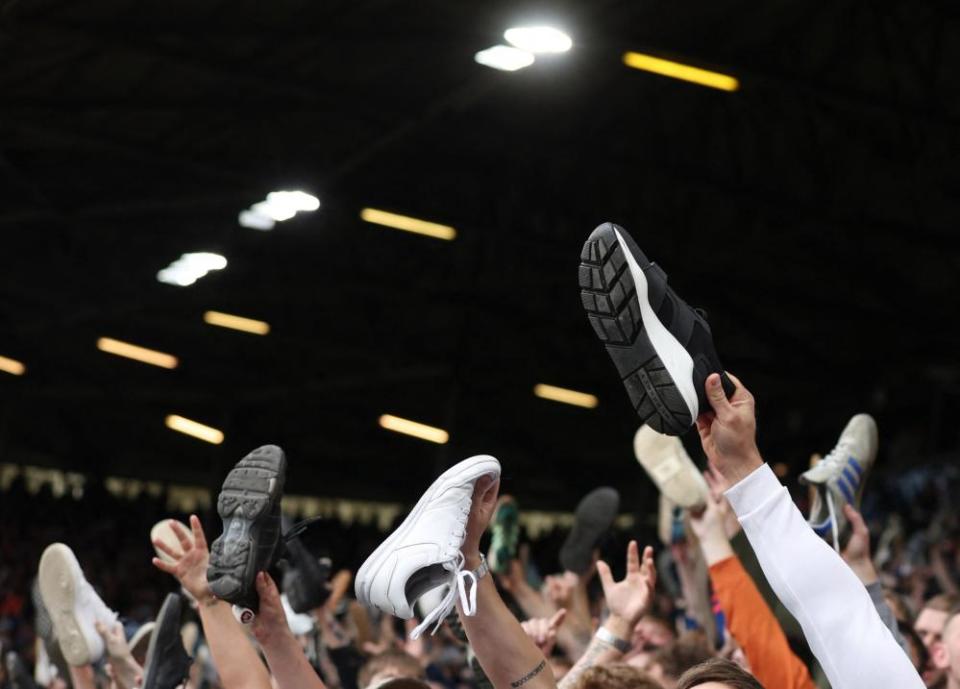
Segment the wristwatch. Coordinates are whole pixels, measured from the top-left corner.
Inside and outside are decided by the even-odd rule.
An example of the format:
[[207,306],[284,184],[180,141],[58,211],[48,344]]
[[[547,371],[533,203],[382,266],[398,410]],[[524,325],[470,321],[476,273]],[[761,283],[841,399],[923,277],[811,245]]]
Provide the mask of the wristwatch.
[[478,581],[484,576],[489,573],[489,567],[486,558],[483,553],[479,553],[480,560],[480,564],[475,570],[471,571]]
[[595,637],[611,645],[620,652],[625,654],[631,650],[632,644],[628,641],[618,637],[602,626],[597,631]]

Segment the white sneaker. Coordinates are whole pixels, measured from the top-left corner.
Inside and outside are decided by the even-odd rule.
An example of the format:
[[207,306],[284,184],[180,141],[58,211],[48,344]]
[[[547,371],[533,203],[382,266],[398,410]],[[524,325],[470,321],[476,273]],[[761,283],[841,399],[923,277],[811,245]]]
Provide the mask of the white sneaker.
[[659,489],[661,494],[678,506],[689,509],[704,506],[709,489],[702,474],[690,458],[679,438],[660,433],[645,424],[636,432],[634,440],[634,450],[636,458]]
[[841,508],[845,502],[858,509],[865,481],[874,463],[878,447],[878,432],[875,420],[869,414],[859,414],[851,418],[842,432],[837,444],[828,455],[801,476],[800,481],[816,489],[809,517],[809,524],[819,536],[831,536],[835,549],[839,552],[841,543],[849,526]]
[[[450,587],[448,593],[411,633],[411,638],[416,639],[432,624],[435,631],[454,607],[458,593],[466,615],[474,615],[476,582],[472,572],[463,570],[464,557],[460,549],[466,534],[466,525],[471,506],[475,482],[483,476],[500,477],[500,463],[492,456],[480,455],[463,461],[443,473],[427,490],[400,526],[370,556],[357,573],[355,591],[360,602],[406,620],[414,616],[414,603],[428,591],[446,585]],[[466,579],[473,579],[472,597],[467,594]]]
[[56,637],[66,661],[74,667],[95,662],[101,658],[104,652],[103,640],[94,627],[97,620],[112,626],[118,615],[109,609],[86,580],[75,556],[69,547],[61,543],[54,543],[45,549],[40,560],[38,577],[41,596],[50,615]]

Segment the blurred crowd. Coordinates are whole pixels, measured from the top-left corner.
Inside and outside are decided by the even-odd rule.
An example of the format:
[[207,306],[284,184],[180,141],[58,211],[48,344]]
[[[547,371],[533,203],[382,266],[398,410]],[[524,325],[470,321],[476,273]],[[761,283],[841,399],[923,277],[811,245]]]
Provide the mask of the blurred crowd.
[[[121,499],[91,483],[80,499],[66,495],[56,498],[47,488],[30,495],[22,482],[15,481],[0,496],[0,642],[5,656],[13,651],[31,669],[36,660],[35,604],[30,591],[42,550],[55,540],[68,544],[77,555],[86,576],[104,600],[119,614],[128,638],[154,617],[166,593],[178,589],[175,581],[152,566],[151,526],[166,517],[186,521],[188,515],[168,513],[164,496]],[[919,466],[903,473],[876,475],[864,494],[862,512],[871,531],[871,553],[888,603],[929,686],[943,682],[930,664],[928,649],[937,639],[937,619],[956,605],[960,584],[960,516],[956,496],[960,494],[960,467],[948,463]],[[414,672],[439,689],[486,685],[456,624],[445,625],[438,634],[411,641],[406,637],[411,625],[362,606],[352,599],[351,575],[384,534],[373,527],[327,520],[314,523],[303,539],[313,553],[332,562],[334,596],[313,614],[291,616],[290,622],[314,667],[330,689],[366,687],[382,667],[414,663]],[[599,555],[622,573],[624,547],[631,538],[654,546],[659,577],[653,609],[635,629],[633,649],[624,662],[654,673],[668,689],[685,670],[718,653],[736,659],[738,650],[725,632],[723,616],[711,591],[688,519],[668,505],[661,510],[659,529],[613,530],[599,545]],[[506,601],[547,655],[558,679],[576,662],[598,623],[603,595],[593,567],[587,574],[555,573],[564,533],[556,532],[533,541],[521,534],[516,560],[500,568],[496,583]],[[817,684],[826,686],[798,629],[770,595],[768,599],[798,656],[810,665]],[[197,689],[219,686],[216,669],[200,661],[193,678]],[[741,533],[733,537],[734,548],[752,574],[758,570]],[[219,522],[213,513],[199,515],[210,537],[219,533]],[[795,501],[805,510],[810,500],[805,488],[792,486]],[[6,662],[0,674],[1,689],[16,686]],[[193,653],[199,660],[209,659],[200,636]],[[549,621],[561,607],[568,611],[565,621]],[[606,677],[604,686],[618,686],[617,677]]]

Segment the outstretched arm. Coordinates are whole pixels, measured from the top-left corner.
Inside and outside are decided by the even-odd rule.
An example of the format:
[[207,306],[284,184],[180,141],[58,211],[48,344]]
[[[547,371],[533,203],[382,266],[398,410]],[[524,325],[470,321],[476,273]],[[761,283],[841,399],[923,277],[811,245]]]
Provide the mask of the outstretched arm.
[[259,612],[253,623],[253,632],[260,644],[277,685],[281,689],[325,689],[325,685],[307,659],[300,645],[289,628],[277,586],[271,577],[265,571],[257,574],[256,585],[260,601]]
[[177,521],[171,521],[171,527],[179,539],[180,551],[176,550],[155,539],[154,545],[174,560],[171,564],[155,557],[152,563],[159,569],[177,578],[185,590],[197,599],[200,618],[214,663],[225,689],[272,689],[269,674],[240,624],[234,616],[229,604],[215,597],[209,587],[206,574],[209,561],[209,552],[206,540],[198,516],[191,515],[190,520],[192,540]]
[[706,509],[698,516],[691,515],[691,527],[699,538],[700,546],[709,569],[710,579],[731,633],[742,648],[757,679],[766,687],[785,689],[816,689],[806,666],[794,654],[781,627],[752,579],[734,553],[724,526],[731,509],[722,493],[728,486],[718,474],[708,471],[704,475],[711,491],[706,501]]
[[860,513],[851,504],[845,504],[843,510],[852,528],[852,534],[842,554],[844,560],[866,588],[880,617],[903,650],[910,655],[907,643],[900,631],[896,618],[885,599],[883,590],[871,556],[869,530]]
[[630,541],[627,551],[627,576],[620,582],[614,582],[609,566],[604,562],[598,562],[597,567],[609,614],[602,627],[605,633],[598,632],[584,653],[560,683],[560,689],[569,689],[575,686],[581,675],[589,668],[599,664],[618,660],[623,656],[626,645],[632,639],[635,626],[648,611],[652,601],[656,580],[656,569],[653,558],[653,548],[645,547],[641,564],[637,542]]
[[[542,653],[524,631],[497,592],[491,575],[480,577],[477,583],[476,615],[466,616],[458,603],[460,618],[469,641],[483,670],[496,689],[555,689],[556,683]],[[499,482],[484,476],[476,482],[466,536],[461,549],[465,558],[464,568],[475,571],[480,565],[480,539],[490,520],[497,498]]]
[[801,625],[814,654],[820,662],[832,686],[853,689],[884,687],[923,689],[924,684],[910,662],[879,617],[863,585],[835,552],[813,533],[792,501],[789,494],[763,460],[755,443],[756,424],[753,397],[739,381],[731,375],[738,388],[728,400],[716,373],[706,380],[706,391],[712,410],[701,414],[697,421],[701,442],[710,462],[733,486],[725,493],[755,551],[765,575],[780,599]]

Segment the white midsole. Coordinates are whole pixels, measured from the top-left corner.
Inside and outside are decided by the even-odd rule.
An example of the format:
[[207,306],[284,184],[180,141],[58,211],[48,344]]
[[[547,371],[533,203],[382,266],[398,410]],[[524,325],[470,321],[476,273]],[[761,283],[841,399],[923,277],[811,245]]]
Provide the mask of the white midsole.
[[698,398],[693,382],[693,361],[688,352],[661,322],[649,301],[648,292],[648,284],[644,273],[630,252],[626,243],[618,231],[613,229],[624,253],[635,285],[645,331],[655,351],[681,394],[691,414],[691,418],[696,419],[698,415]]

